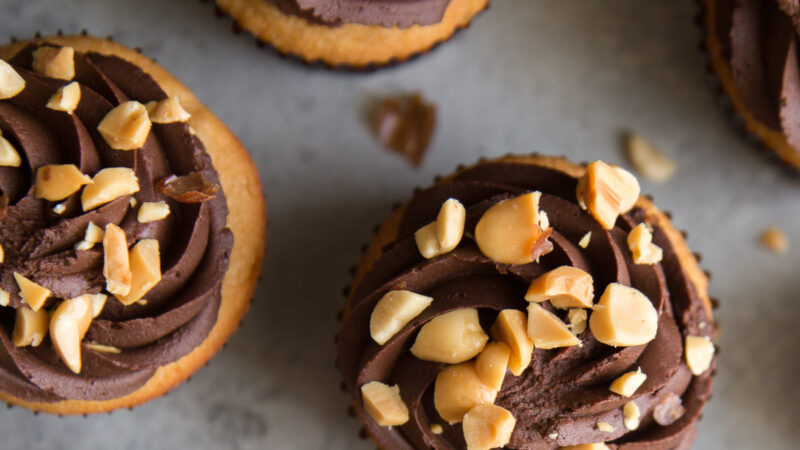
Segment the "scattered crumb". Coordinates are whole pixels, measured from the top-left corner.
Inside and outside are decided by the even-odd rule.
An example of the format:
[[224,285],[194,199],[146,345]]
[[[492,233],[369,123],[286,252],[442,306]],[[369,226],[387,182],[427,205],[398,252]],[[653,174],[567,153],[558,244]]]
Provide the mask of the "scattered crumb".
[[615,430],[614,426],[607,422],[600,421],[596,423],[596,427],[599,431],[606,432],[612,432]]
[[660,183],[667,181],[673,176],[676,168],[674,163],[662,153],[650,142],[644,138],[634,133],[629,133],[625,139],[625,148],[627,157],[634,168],[641,176],[649,181]]
[[763,246],[774,253],[784,253],[788,250],[789,244],[788,239],[781,229],[780,229],[775,226],[768,226],[763,231],[760,237],[760,241]]
[[591,236],[591,231],[589,231],[582,237],[578,243],[578,245],[582,248],[587,248],[590,242]]
[[384,98],[376,107],[370,119],[372,130],[380,143],[385,147],[406,157],[410,164],[415,167],[419,166],[426,151],[435,127],[436,111],[435,105],[426,101],[418,92],[410,95],[400,95]]
[[552,433],[547,436],[552,440],[553,440],[557,439],[558,435],[558,433]]

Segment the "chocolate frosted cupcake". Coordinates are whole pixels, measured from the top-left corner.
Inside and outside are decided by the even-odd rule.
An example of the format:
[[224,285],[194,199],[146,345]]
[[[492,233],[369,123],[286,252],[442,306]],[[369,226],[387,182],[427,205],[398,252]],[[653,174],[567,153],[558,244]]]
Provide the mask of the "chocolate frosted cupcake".
[[34,410],[62,414],[91,413],[133,406],[165,393],[207,362],[237,326],[249,304],[263,254],[265,216],[259,180],[248,154],[235,137],[181,84],[151,60],[122,45],[84,35],[37,38],[0,47],[0,256],[0,399]]
[[729,96],[733,108],[742,118],[747,131],[758,138],[768,148],[775,152],[782,161],[800,171],[800,70],[798,66],[798,54],[797,41],[800,24],[800,7],[795,0],[700,0],[704,6],[703,25],[706,31],[704,44],[710,55],[712,69],[718,75],[723,91]]
[[382,449],[467,448],[619,448],[686,449],[694,442],[700,412],[710,395],[714,360],[712,308],[707,293],[707,280],[681,235],[652,203],[639,195],[639,184],[630,173],[599,161],[582,168],[559,158],[510,156],[462,169],[417,193],[382,225],[358,268],[349,293],[338,343],[338,362],[354,408],[370,436]]
[[469,25],[473,17],[488,6],[488,0],[222,0],[216,0],[219,12],[233,18],[237,26],[252,33],[260,43],[272,45],[279,53],[295,56],[307,62],[321,62],[327,65],[359,68],[384,65],[405,60],[414,55],[428,51],[438,43],[448,40],[454,32]]

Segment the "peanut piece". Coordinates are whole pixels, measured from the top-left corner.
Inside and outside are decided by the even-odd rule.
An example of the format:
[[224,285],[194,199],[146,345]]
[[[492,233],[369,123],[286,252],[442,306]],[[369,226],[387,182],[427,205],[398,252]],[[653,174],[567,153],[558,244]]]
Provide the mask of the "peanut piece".
[[713,344],[708,337],[702,336],[687,336],[685,339],[685,357],[687,365],[693,374],[697,376],[701,375],[708,370],[712,362],[715,351]]
[[27,304],[33,311],[38,311],[44,304],[46,300],[51,294],[50,290],[32,281],[16,272],[14,272],[13,275],[20,290],[19,294],[23,302]]
[[82,205],[84,212],[89,211],[123,196],[132,194],[139,191],[139,186],[138,181],[133,170],[129,168],[119,167],[101,169],[92,179],[92,183],[85,188],[82,193],[81,198]]
[[63,213],[66,209],[66,204],[64,203],[60,203],[53,206],[52,210],[54,213],[59,215]]
[[474,406],[464,417],[462,426],[468,450],[486,450],[503,447],[509,443],[514,428],[516,424],[516,420],[512,414],[507,410],[501,407],[494,405],[485,404]]
[[161,271],[159,242],[155,239],[143,239],[135,244],[129,253],[129,259],[130,269],[132,277],[130,290],[128,294],[123,296],[117,296],[118,300],[124,304],[129,305],[139,300],[161,281]]
[[80,373],[82,364],[81,353],[81,343],[91,323],[92,317],[92,300],[89,296],[85,295],[63,301],[54,311],[50,320],[50,336],[57,354],[67,367],[75,373]]
[[91,302],[92,310],[92,318],[95,318],[100,315],[102,311],[107,300],[107,295],[103,294],[85,294],[86,298],[87,296]]
[[686,409],[683,407],[681,397],[673,393],[667,393],[655,406],[652,414],[654,419],[659,425],[666,426],[670,425],[682,417],[685,413]]
[[645,381],[647,377],[640,368],[636,371],[631,371],[624,374],[617,378],[610,386],[610,391],[615,393],[624,397],[631,397]]
[[760,240],[763,246],[774,253],[784,253],[788,250],[789,244],[789,240],[783,231],[777,227],[773,226],[767,226],[761,234]]
[[508,345],[510,352],[508,367],[512,374],[519,376],[530,364],[533,348],[533,342],[527,334],[527,318],[524,312],[513,309],[507,309],[500,312],[490,330],[492,337],[497,341],[503,342]]
[[104,232],[102,228],[96,225],[92,222],[89,222],[86,229],[85,234],[84,240],[91,243],[98,243],[102,242],[104,236]]
[[75,75],[74,62],[74,48],[66,46],[58,48],[49,46],[43,46],[33,52],[32,68],[36,72],[47,77],[69,81],[73,79]]
[[609,450],[609,447],[605,443],[599,442],[601,443],[582,444],[576,445],[566,446],[559,448],[562,450]]
[[607,345],[625,347],[645,344],[656,337],[658,322],[658,314],[649,299],[639,291],[634,288],[615,283],[610,283],[591,314],[589,325],[594,337],[599,341]]
[[383,345],[393,336],[431,304],[433,298],[414,293],[406,290],[393,290],[385,294],[373,309],[370,320],[370,335],[379,345]]
[[92,183],[92,179],[81,173],[77,166],[73,164],[67,164],[63,165],[47,165],[38,168],[36,173],[35,188],[35,196],[50,201],[56,201],[63,200],[79,190],[83,186]]
[[590,274],[576,267],[561,266],[538,277],[532,282],[525,296],[526,300],[530,302],[543,302],[549,300],[552,306],[558,308],[591,308],[593,301],[593,280]]
[[591,231],[589,231],[582,237],[578,243],[578,245],[582,248],[587,248],[590,242],[591,238]]
[[488,341],[488,337],[480,326],[477,308],[462,308],[441,315],[432,319],[421,328],[414,343],[410,349],[411,353],[418,358],[423,360],[455,364],[471,359],[481,352]]
[[13,167],[20,167],[22,163],[22,160],[18,152],[8,140],[1,136],[0,137],[0,166]]
[[456,248],[462,239],[466,215],[465,208],[458,200],[452,198],[447,200],[442,204],[436,221],[429,224],[419,229],[415,234],[415,240],[418,248],[423,257],[429,259],[449,252]]
[[534,348],[549,349],[579,345],[581,342],[556,315],[544,309],[537,303],[531,303],[528,308],[528,333],[534,344]]
[[632,431],[637,429],[640,424],[640,409],[632,400],[623,406],[623,421],[624,425],[627,429]]
[[585,331],[587,324],[588,315],[586,309],[577,308],[573,308],[568,311],[568,318],[570,322],[569,326],[571,330],[575,335],[579,335]]
[[600,421],[596,423],[596,428],[600,431],[610,433],[615,431],[615,427],[609,423],[607,422]]
[[120,354],[123,352],[119,348],[112,346],[90,342],[83,344],[88,348],[94,351],[102,353]]
[[409,419],[409,413],[407,407],[400,396],[399,385],[389,386],[378,381],[374,381],[362,385],[361,390],[364,408],[369,415],[381,426],[397,426],[406,423]]
[[10,302],[10,294],[9,292],[2,289],[0,289],[0,306],[8,306],[9,302]]
[[507,264],[526,264],[535,261],[544,249],[549,229],[544,229],[539,225],[546,225],[540,216],[539,208],[540,192],[532,192],[521,196],[499,202],[487,210],[479,221],[475,229],[475,238],[478,246],[483,254],[494,261]]
[[576,194],[580,205],[589,211],[602,226],[607,229],[613,228],[619,215],[630,210],[638,199],[640,191],[639,183],[633,175],[621,168],[607,164],[601,161],[595,161],[587,166],[586,173],[579,179]]
[[430,427],[431,434],[432,433],[438,435],[442,434],[444,430],[441,424],[432,424]]
[[137,216],[138,223],[147,223],[164,219],[171,213],[167,203],[163,201],[157,202],[144,202],[140,207]]
[[74,250],[79,251],[85,251],[91,249],[96,244],[85,240],[80,240],[73,246]]
[[26,84],[24,79],[19,75],[13,67],[4,60],[0,59],[0,100],[14,97],[24,89]]
[[120,228],[113,224],[108,224],[105,230],[103,242],[104,252],[104,260],[103,275],[106,279],[106,290],[118,297],[128,295],[131,290],[132,278],[129,256],[125,232]]
[[645,265],[655,264],[661,261],[663,257],[663,250],[652,242],[653,237],[651,232],[643,222],[632,229],[627,238],[627,244],[632,254],[633,260],[635,264],[647,264]]
[[151,101],[144,105],[152,123],[161,123],[186,122],[191,116],[180,104],[177,98],[172,97],[158,101]]
[[464,417],[471,409],[480,404],[492,404],[496,398],[497,392],[484,384],[476,372],[473,361],[447,366],[437,375],[434,386],[434,405],[441,418],[451,424],[460,423]]
[[81,97],[80,85],[76,82],[73,82],[59,88],[55,94],[51,97],[46,105],[47,108],[54,110],[67,112],[68,114],[72,114],[79,104]]
[[493,342],[486,345],[483,351],[477,357],[475,363],[475,370],[481,380],[489,387],[498,391],[501,389],[508,365],[510,354],[510,350],[507,344],[500,342]]
[[151,124],[147,111],[144,105],[136,101],[127,101],[117,106],[110,111],[99,124],[97,128],[107,143],[112,149],[121,150],[133,150],[143,146],[150,132]]
[[19,347],[26,346],[36,347],[40,345],[47,333],[49,321],[49,314],[46,310],[42,309],[34,311],[23,305],[16,309],[16,316],[12,339],[15,346]]
[[0,263],[3,263],[4,261],[4,250],[1,244],[0,247]]
[[670,179],[673,175],[675,171],[675,164],[660,151],[650,142],[641,136],[634,134],[628,134],[626,141],[626,145],[627,157],[636,170],[646,179],[657,183],[661,183]]

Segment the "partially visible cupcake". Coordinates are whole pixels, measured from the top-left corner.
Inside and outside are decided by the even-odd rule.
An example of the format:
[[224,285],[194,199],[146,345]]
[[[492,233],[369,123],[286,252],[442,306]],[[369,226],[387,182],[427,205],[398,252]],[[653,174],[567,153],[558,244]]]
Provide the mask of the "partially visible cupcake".
[[0,47],[0,336],[0,400],[36,411],[60,414],[86,414],[133,406],[165,393],[207,362],[233,332],[249,306],[263,254],[265,213],[258,175],[245,149],[223,124],[184,86],[151,60],[136,51],[110,41],[83,35],[36,38]]
[[714,359],[712,306],[707,293],[707,279],[680,233],[650,201],[639,196],[639,184],[631,173],[599,161],[582,167],[559,158],[536,156],[508,156],[462,169],[417,193],[383,223],[358,268],[349,292],[338,342],[338,363],[355,410],[368,433],[383,450],[442,448],[595,448],[689,449],[696,438],[696,423],[710,394]]
[[745,129],[760,140],[764,146],[774,152],[782,161],[796,170],[800,170],[800,69],[798,65],[798,36],[800,24],[800,7],[795,0],[700,0],[704,7],[702,23],[706,33],[704,45],[710,55],[711,67],[718,77],[724,93],[730,98],[733,109],[741,116]]
[[437,44],[448,40],[459,29],[468,26],[473,17],[488,6],[487,0],[215,0],[220,12],[233,18],[237,26],[253,34],[259,43],[270,45],[282,54],[291,55],[310,63],[321,62],[329,66],[358,68],[377,67],[404,61],[413,56],[428,51]]

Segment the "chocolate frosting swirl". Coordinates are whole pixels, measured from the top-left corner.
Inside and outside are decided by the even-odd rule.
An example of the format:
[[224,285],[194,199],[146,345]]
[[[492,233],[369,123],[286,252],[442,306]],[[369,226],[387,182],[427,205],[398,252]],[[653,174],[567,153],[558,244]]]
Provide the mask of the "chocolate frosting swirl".
[[407,28],[416,25],[432,25],[441,21],[450,0],[300,0],[265,0],[281,9],[284,13],[304,18],[312,23],[336,26],[347,23],[351,23],[389,27]]
[[[104,400],[127,395],[142,386],[159,367],[180,359],[203,341],[214,325],[221,300],[220,284],[227,267],[234,237],[226,227],[227,207],[223,193],[204,203],[183,204],[160,193],[154,185],[169,174],[182,175],[197,171],[218,185],[218,176],[203,146],[186,123],[154,124],[144,145],[135,151],[111,150],[97,130],[98,124],[114,106],[132,99],[143,103],[168,97],[155,80],[137,66],[115,56],[75,52],[75,80],[80,84],[81,100],[73,114],[47,109],[46,102],[65,81],[50,79],[32,71],[32,54],[42,43],[29,44],[8,61],[27,83],[24,90],[12,98],[0,101],[0,130],[24,158],[22,167],[0,167],[0,188],[11,204],[0,218],[0,243],[5,251],[5,261],[0,266],[0,287],[12,294],[8,308],[0,308],[0,391],[27,401],[51,402],[65,399]],[[13,272],[18,272],[53,291],[45,309],[62,300],[104,289],[102,248],[74,251],[73,246],[82,239],[89,221],[101,227],[113,222],[123,229],[130,244],[146,238],[158,239],[161,252],[162,280],[146,294],[147,303],[125,306],[110,295],[100,316],[94,319],[85,340],[115,347],[122,353],[103,353],[82,345],[83,367],[79,375],[72,372],[60,361],[48,337],[39,347],[15,347],[10,338],[14,325],[14,309],[21,305]],[[33,184],[37,168],[49,164],[75,164],[83,173],[91,175],[106,167],[133,167],[141,189],[134,196],[138,202],[166,201],[172,213],[165,219],[144,224],[137,221],[135,208],[130,208],[128,195],[84,214],[78,192],[63,201],[66,211],[57,215],[52,209],[54,204],[34,196]]]
[[[440,418],[433,405],[433,383],[444,364],[419,360],[408,351],[418,330],[430,319],[458,308],[478,308],[484,330],[488,330],[500,310],[510,308],[526,310],[525,292],[533,278],[564,264],[580,268],[592,274],[597,294],[612,282],[633,286],[648,296],[660,315],[657,337],[646,345],[615,348],[597,342],[588,328],[578,336],[584,345],[551,350],[535,349],[530,366],[518,377],[508,372],[495,403],[512,413],[518,421],[507,448],[542,449],[604,441],[612,448],[639,448],[658,449],[689,448],[694,440],[696,422],[711,390],[710,372],[694,377],[683,360],[683,338],[687,335],[709,335],[711,323],[703,303],[663,229],[654,227],[654,242],[665,251],[660,265],[634,265],[625,241],[629,231],[644,219],[645,210],[638,208],[621,217],[613,230],[604,230],[589,213],[579,208],[575,196],[577,180],[564,172],[542,166],[502,161],[477,165],[427,189],[416,192],[403,211],[396,239],[386,246],[370,270],[352,288],[338,344],[338,363],[358,414],[377,443],[384,449],[465,448],[461,424],[450,426]],[[542,192],[540,207],[550,218],[554,251],[527,265],[506,265],[493,262],[481,254],[473,239],[474,227],[485,210],[501,200],[535,190]],[[435,298],[430,306],[381,347],[370,338],[369,321],[374,306],[388,290],[405,289]],[[436,218],[440,205],[448,198],[456,198],[468,209],[464,238],[455,250],[427,261],[418,253],[413,233]],[[409,409],[410,421],[400,427],[380,427],[362,408],[360,385],[375,380],[399,385],[401,396]],[[634,397],[643,414],[640,427],[631,433],[623,425],[621,408],[629,399],[609,392],[609,384],[623,373],[640,368],[648,377]],[[687,412],[668,427],[656,424],[652,416],[654,406],[669,394],[679,395]],[[596,429],[598,420],[613,424],[615,431],[608,433]],[[591,230],[591,243],[585,250],[576,243]],[[433,434],[431,424],[443,425],[443,434]]]
[[800,4],[795,0],[718,0],[715,5],[715,27],[723,56],[729,63],[736,89],[745,105],[756,120],[775,131],[782,132],[793,148],[800,150],[800,70],[798,66],[798,35],[800,31]]

